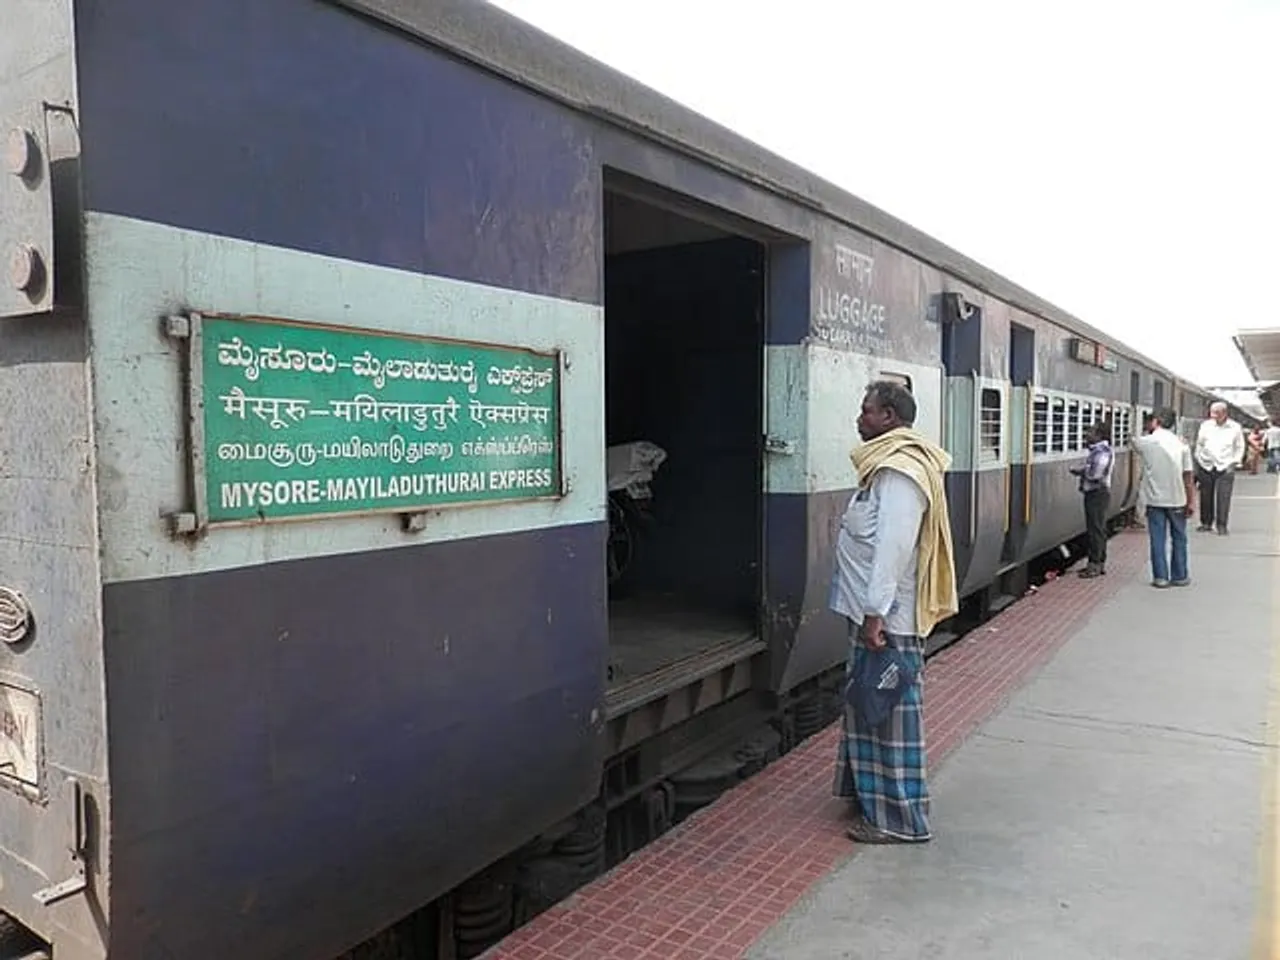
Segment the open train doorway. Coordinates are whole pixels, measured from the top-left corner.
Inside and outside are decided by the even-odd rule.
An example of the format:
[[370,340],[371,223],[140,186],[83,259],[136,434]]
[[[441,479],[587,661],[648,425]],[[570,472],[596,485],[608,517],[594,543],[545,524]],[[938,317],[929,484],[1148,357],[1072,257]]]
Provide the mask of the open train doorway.
[[605,189],[605,394],[610,533],[608,555],[611,699],[643,700],[675,688],[760,644],[762,504],[763,347],[766,246],[637,190]]

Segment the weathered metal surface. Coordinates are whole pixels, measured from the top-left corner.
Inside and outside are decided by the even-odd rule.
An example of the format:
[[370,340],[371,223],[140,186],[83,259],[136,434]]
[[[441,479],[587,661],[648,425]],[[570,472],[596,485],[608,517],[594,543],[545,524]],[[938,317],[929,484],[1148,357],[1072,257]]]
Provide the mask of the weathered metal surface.
[[[601,171],[594,160],[590,121],[535,95],[334,8],[307,0],[194,2],[178,8],[155,0],[122,0],[107,7],[98,4],[79,30],[83,138],[93,145],[93,162],[84,167],[86,208],[329,256],[591,303],[600,303]],[[166,50],[147,39],[173,38]]]
[[43,746],[41,704],[39,694],[26,686],[0,680],[0,784],[17,789],[20,794],[38,797],[42,777],[43,759]]
[[51,161],[43,98],[32,83],[6,82],[0,77],[0,134],[3,138],[4,166],[0,173],[0,254],[3,258],[3,274],[0,278],[0,317],[25,315],[46,312],[53,308],[54,223]]
[[[1048,320],[1075,334],[1091,337],[1133,360],[1141,357],[1137,351],[887,213],[610,68],[495,7],[476,0],[329,0],[449,51],[492,72],[700,162],[705,169],[725,172],[744,184],[752,184],[779,195],[797,207],[856,229],[1029,314]],[[1174,374],[1144,359],[1143,363],[1171,378]]]
[[29,603],[21,592],[10,587],[0,585],[0,643],[17,644],[28,638],[32,625],[32,615]]
[[604,722],[598,699],[605,666],[603,580],[584,580],[578,558],[603,556],[603,523],[181,577],[108,584],[104,593],[109,654],[107,693],[112,736],[121,746],[111,764],[114,823],[112,941],[120,957],[245,958],[318,957],[438,896],[595,795],[602,763]]
[[938,278],[932,269],[881,242],[874,241],[866,234],[822,224],[815,230],[813,240],[810,339],[829,348],[867,353],[888,360],[901,360],[924,365],[940,364],[940,324],[928,321],[928,298],[937,289]]
[[[8,0],[0,21],[0,149],[0,430],[0,582],[25,597],[27,629],[21,639],[0,645],[4,708],[0,717],[8,775],[0,794],[0,908],[59,947],[59,959],[87,960],[105,955],[102,920],[110,905],[107,884],[110,820],[107,792],[94,469],[85,325],[77,306],[80,222],[72,6],[69,0]],[[68,878],[77,829],[62,800],[71,781],[79,782],[92,815],[83,893],[48,906],[35,894]],[[5,625],[21,633],[22,612],[10,604]]]

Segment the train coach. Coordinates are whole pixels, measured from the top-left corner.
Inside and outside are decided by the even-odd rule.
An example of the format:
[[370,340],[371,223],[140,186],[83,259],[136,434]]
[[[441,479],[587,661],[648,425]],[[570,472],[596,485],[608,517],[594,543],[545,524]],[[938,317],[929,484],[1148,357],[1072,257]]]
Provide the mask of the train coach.
[[[1084,519],[1072,475],[1089,425],[1107,421],[1120,448],[1151,408],[1173,404],[1193,428],[1210,395],[1119,342],[906,225],[480,2],[385,0],[9,0],[0,47],[0,117],[7,146],[0,181],[0,238],[8,265],[0,300],[0,894],[8,946],[59,960],[329,960],[377,935],[413,956],[468,956],[829,720],[846,638],[825,607],[833,535],[851,488],[856,408],[869,381],[898,378],[918,399],[921,427],[953,454],[947,485],[965,610],[936,643],[1020,595],[1039,562],[1080,538]],[[1110,513],[1117,520],[1135,504],[1135,464],[1121,452]]]

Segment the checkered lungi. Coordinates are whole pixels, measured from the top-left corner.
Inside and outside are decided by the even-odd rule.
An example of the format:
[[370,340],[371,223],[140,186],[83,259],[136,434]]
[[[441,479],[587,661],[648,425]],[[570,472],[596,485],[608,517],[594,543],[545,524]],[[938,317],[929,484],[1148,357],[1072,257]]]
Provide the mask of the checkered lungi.
[[[926,775],[926,751],[923,710],[923,643],[920,637],[888,634],[887,641],[902,653],[919,672],[916,682],[906,691],[885,722],[878,728],[867,727],[850,705],[845,705],[835,790],[837,796],[851,798],[856,809],[869,824],[890,835],[919,840],[930,839],[929,815],[930,801]],[[859,659],[868,652],[858,639],[856,626],[851,626],[850,653],[845,677],[851,676]]]

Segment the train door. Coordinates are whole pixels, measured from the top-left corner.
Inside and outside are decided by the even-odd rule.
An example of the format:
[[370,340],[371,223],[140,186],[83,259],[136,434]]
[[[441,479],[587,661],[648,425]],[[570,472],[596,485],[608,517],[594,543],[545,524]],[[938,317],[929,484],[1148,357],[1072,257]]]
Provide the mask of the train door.
[[763,442],[763,334],[765,318],[767,247],[761,240],[733,230],[717,212],[630,178],[609,176],[605,190],[604,313],[605,433],[610,539],[607,552],[609,651],[608,713],[613,718],[695,681],[709,671],[750,659],[760,650]]
[[1135,501],[1140,480],[1140,464],[1138,456],[1128,449],[1129,438],[1135,425],[1140,432],[1144,427],[1146,420],[1140,416],[1139,406],[1141,389],[1141,373],[1135,370],[1130,373],[1129,405],[1125,410],[1125,414],[1118,426],[1119,433],[1115,439],[1115,446],[1126,451],[1128,464],[1125,503],[1129,504]]
[[1035,359],[1035,337],[1032,329],[1012,323],[1008,357],[1010,390],[1009,415],[1007,419],[1009,435],[1006,487],[1006,534],[1001,563],[1007,564],[1016,562],[1022,557],[1031,520],[1032,483],[1031,468],[1031,441],[1033,418]]

